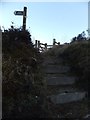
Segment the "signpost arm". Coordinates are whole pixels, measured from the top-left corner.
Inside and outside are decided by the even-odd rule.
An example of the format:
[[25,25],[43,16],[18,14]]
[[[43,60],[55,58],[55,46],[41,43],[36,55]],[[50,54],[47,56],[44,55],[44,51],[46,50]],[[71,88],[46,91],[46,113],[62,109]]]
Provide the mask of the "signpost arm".
[[26,21],[27,11],[27,7],[24,7],[23,16],[23,30],[26,30]]

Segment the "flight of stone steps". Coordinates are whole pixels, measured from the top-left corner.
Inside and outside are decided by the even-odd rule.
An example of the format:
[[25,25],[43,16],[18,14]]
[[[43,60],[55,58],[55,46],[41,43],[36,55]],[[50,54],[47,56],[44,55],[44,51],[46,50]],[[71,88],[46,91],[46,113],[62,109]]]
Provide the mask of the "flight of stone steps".
[[77,81],[77,77],[70,75],[70,67],[66,65],[64,65],[62,64],[62,60],[63,59],[59,60],[53,57],[46,57],[44,61],[45,61],[44,63],[45,73],[45,77],[44,79],[46,80],[47,88],[47,97],[53,102],[51,103],[57,104],[61,104],[68,103],[76,101],[79,101],[83,99],[84,97],[85,99],[85,95],[86,93],[75,88],[74,85],[76,79]]

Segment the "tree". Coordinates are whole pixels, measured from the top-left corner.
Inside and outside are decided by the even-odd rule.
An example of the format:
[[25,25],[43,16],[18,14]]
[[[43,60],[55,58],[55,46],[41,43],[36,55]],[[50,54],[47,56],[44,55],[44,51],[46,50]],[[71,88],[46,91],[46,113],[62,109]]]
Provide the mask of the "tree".
[[77,38],[76,36],[72,38],[71,43],[75,42],[78,41],[76,42],[87,40],[86,35],[84,30],[83,32],[77,35]]
[[77,39],[77,37],[73,37],[71,41],[71,43],[75,42]]

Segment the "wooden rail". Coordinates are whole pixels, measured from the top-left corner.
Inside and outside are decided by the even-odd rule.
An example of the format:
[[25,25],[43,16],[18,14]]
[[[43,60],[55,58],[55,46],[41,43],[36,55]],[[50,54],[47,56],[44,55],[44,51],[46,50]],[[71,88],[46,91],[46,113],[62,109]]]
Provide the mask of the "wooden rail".
[[35,40],[35,46],[34,44],[35,48],[36,48],[41,52],[48,50],[48,49],[53,47],[57,45],[60,45],[60,42],[56,42],[56,39],[53,39],[53,45],[47,45],[47,43],[40,43],[40,41],[39,40]]

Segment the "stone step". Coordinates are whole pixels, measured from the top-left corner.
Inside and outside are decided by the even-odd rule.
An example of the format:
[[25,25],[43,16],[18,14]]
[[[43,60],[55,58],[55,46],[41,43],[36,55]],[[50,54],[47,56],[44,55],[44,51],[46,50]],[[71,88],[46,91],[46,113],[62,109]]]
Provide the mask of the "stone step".
[[77,91],[79,89],[73,88],[69,88],[65,87],[58,90],[60,91],[57,92],[62,93],[72,93]]
[[83,99],[84,97],[85,99],[85,94],[87,93],[84,92],[76,92],[72,93],[61,93],[57,95],[52,95],[47,97],[50,98],[52,103],[57,104],[61,104],[73,102],[79,101]]
[[55,77],[68,76],[72,76],[70,77],[74,76],[72,73],[68,72],[64,73],[47,73],[43,76],[48,77]]
[[60,77],[46,77],[47,85],[71,85],[75,83],[76,77],[62,76]]
[[47,95],[56,95],[62,93],[72,93],[80,90],[78,90],[78,89],[73,86],[69,86],[65,85],[67,86],[55,86],[57,87],[53,86],[47,86]]
[[63,66],[59,65],[61,66],[55,65],[48,65],[45,67],[45,71],[47,74],[51,73],[55,73],[53,74],[58,73],[64,73],[69,72],[70,68],[71,67],[65,66]]
[[53,59],[55,58],[51,59],[53,58],[47,58],[44,63],[46,65],[50,64],[49,65],[62,64],[63,62],[63,60],[61,59],[57,60],[59,59]]

